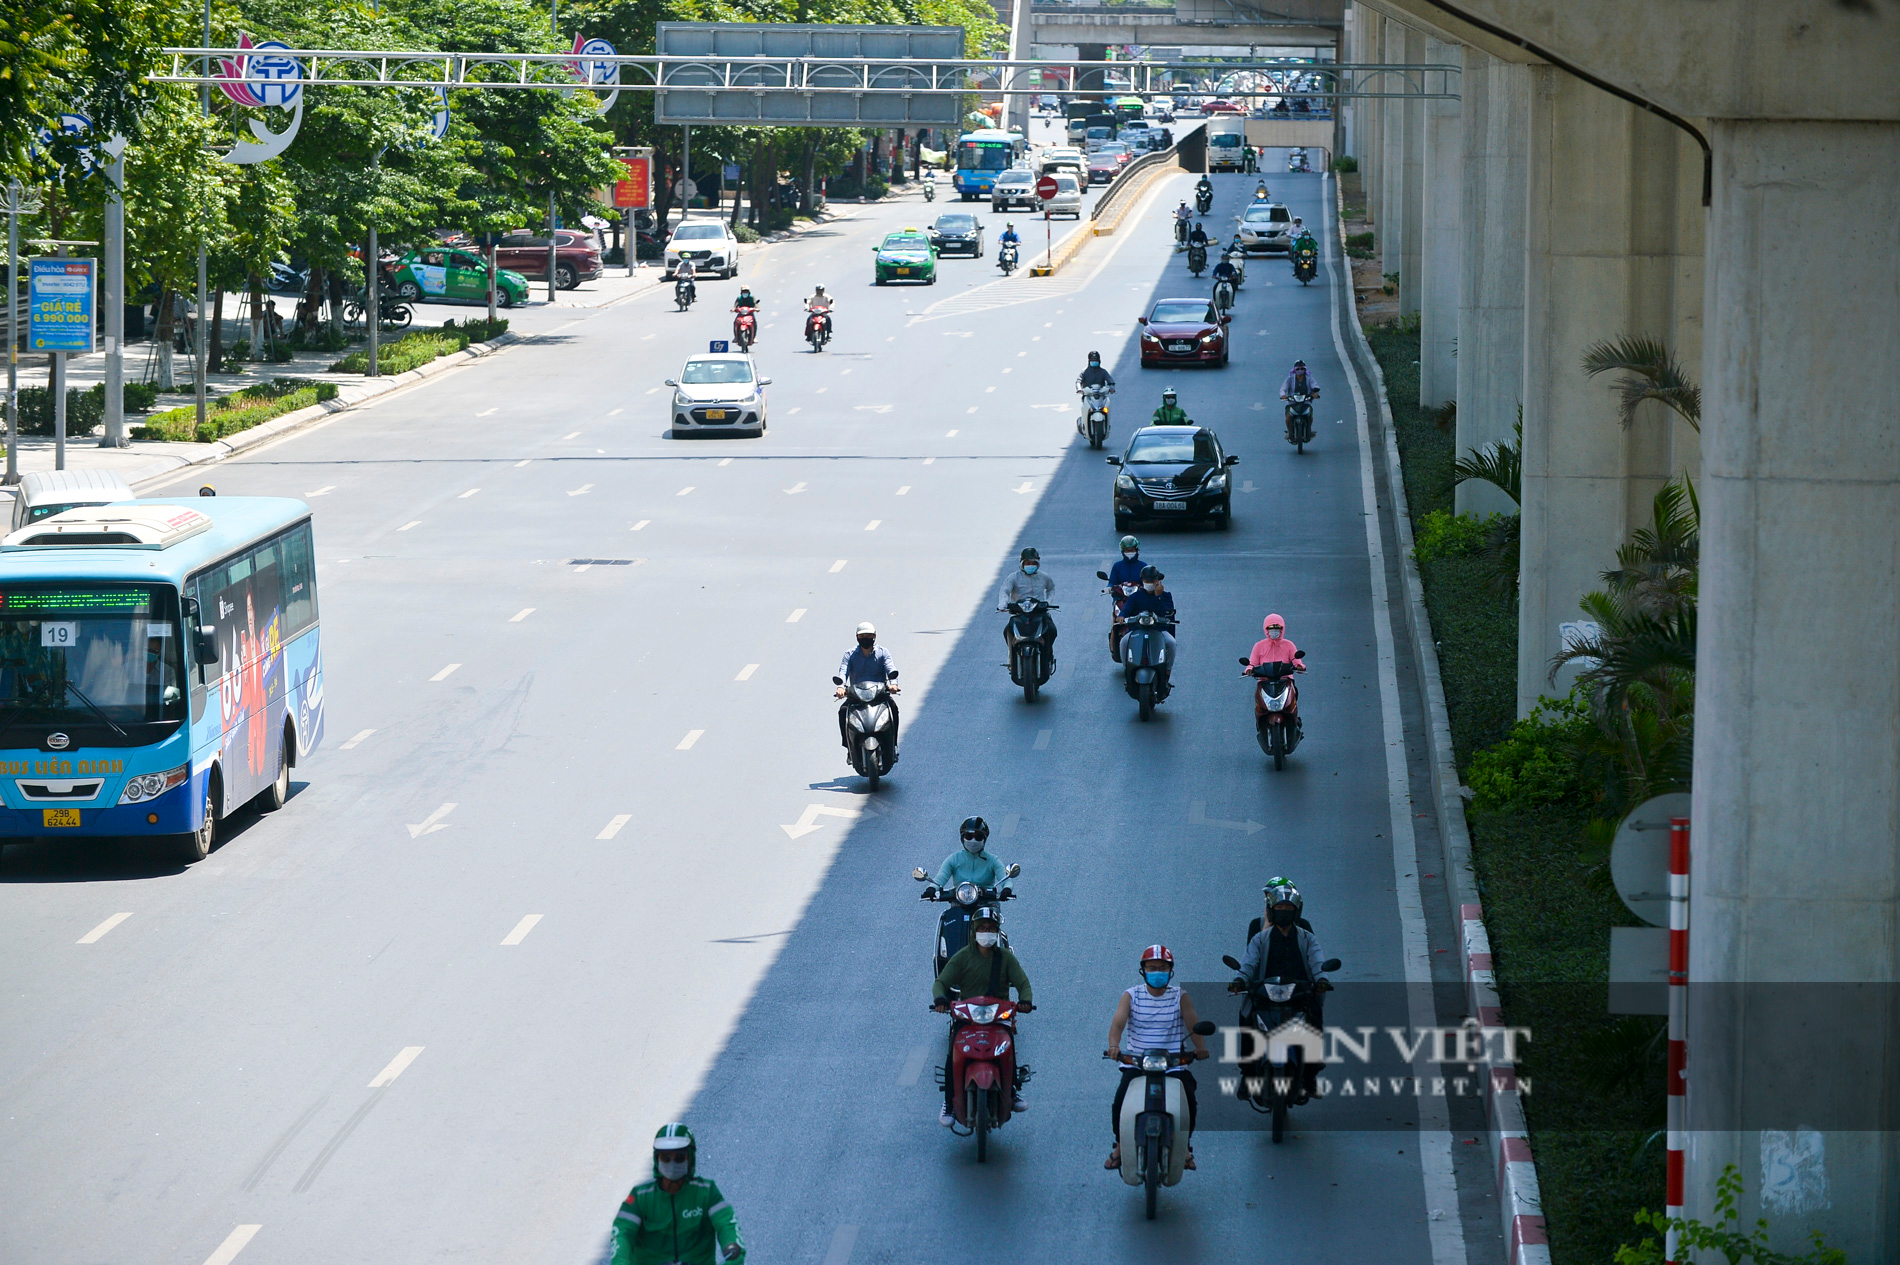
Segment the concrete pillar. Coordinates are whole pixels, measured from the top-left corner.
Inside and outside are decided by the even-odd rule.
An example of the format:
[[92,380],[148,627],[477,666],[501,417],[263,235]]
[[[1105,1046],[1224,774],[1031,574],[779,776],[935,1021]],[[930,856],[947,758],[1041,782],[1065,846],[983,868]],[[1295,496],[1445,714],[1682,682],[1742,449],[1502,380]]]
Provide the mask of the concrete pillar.
[[[1456,398],[1457,349],[1460,337],[1459,310],[1462,244],[1461,207],[1463,192],[1463,137],[1461,100],[1432,99],[1421,103],[1423,119],[1421,226],[1418,294],[1421,324],[1419,404],[1434,408]],[[1461,59],[1458,46],[1427,39],[1426,61],[1459,64]]]
[[[1383,222],[1376,239],[1381,253],[1381,268],[1384,273],[1398,273],[1401,268],[1401,242],[1404,214],[1403,178],[1404,166],[1404,103],[1401,95],[1380,98],[1381,118],[1380,210]],[[1406,44],[1405,27],[1394,19],[1386,18],[1381,61],[1390,64],[1404,62]],[[1401,76],[1394,74],[1379,80],[1380,91],[1398,92],[1402,84]]]
[[[1530,68],[1465,47],[1460,118],[1464,129],[1459,335],[1456,362],[1456,452],[1460,456],[1494,442],[1512,441],[1524,380],[1524,291],[1526,184],[1526,152],[1529,127]],[[1467,482],[1456,489],[1455,511],[1470,514],[1514,513],[1519,508],[1503,492],[1485,483]]]
[[[1658,405],[1628,433],[1619,426],[1608,380],[1589,380],[1579,367],[1585,349],[1604,339],[1641,333],[1675,341],[1680,307],[1701,305],[1683,291],[1687,278],[1699,278],[1700,236],[1686,242],[1681,228],[1686,138],[1671,126],[1553,68],[1538,66],[1531,73],[1525,280],[1524,497],[1520,576],[1518,696],[1521,715],[1552,689],[1548,665],[1561,646],[1560,625],[1581,619],[1577,599],[1594,588],[1633,526],[1648,520],[1648,496],[1674,470],[1672,428]],[[1559,676],[1555,691],[1567,690],[1571,676]]]
[[[1032,34],[1030,0],[1012,0],[1010,35],[1008,56],[1010,60],[1026,60],[1030,55]],[[1031,98],[1024,95],[1004,97],[1003,125],[1020,127],[1026,136],[1029,130]],[[1005,86],[1019,89],[1028,87],[1028,71],[1014,71],[1005,76]]]
[[[1692,983],[1872,982],[1842,1046],[1804,1026],[1764,1021],[1777,1003],[1757,996],[1748,1022],[1706,1023],[1698,1006],[1689,1031],[1687,1213],[1711,1221],[1716,1179],[1733,1162],[1747,1181],[1739,1208],[1743,1226],[1768,1216],[1777,1248],[1800,1253],[1812,1228],[1855,1261],[1900,1260],[1900,1135],[1894,1128],[1894,1053],[1900,1041],[1900,679],[1900,392],[1891,368],[1900,362],[1900,181],[1900,123],[1717,121],[1709,129],[1716,164],[1708,230],[1701,571],[1692,834],[1690,976]],[[1761,1103],[1777,1067],[1822,1077],[1863,1114],[1807,1121],[1818,1137],[1773,1136],[1760,1129],[1795,1126],[1737,1114],[1737,1103]],[[1811,1179],[1765,1193],[1761,1182],[1792,1146]],[[1825,249],[1816,246],[1815,224],[1829,224]]]
[[[1401,211],[1400,272],[1399,310],[1402,317],[1419,313],[1422,280],[1421,257],[1424,224],[1423,201],[1425,137],[1423,99],[1408,98],[1401,103],[1404,132],[1402,143],[1403,164],[1402,181],[1404,204]],[[1423,32],[1407,27],[1405,33],[1403,61],[1410,64],[1425,63],[1427,38]]]
[[[1378,99],[1369,98],[1355,100],[1355,141],[1361,181],[1366,200],[1368,221],[1377,232],[1382,231],[1383,215],[1382,191],[1380,181],[1383,170],[1382,137],[1383,105]],[[1375,11],[1356,5],[1356,25],[1354,31],[1355,63],[1375,64],[1383,60],[1384,17]],[[1360,83],[1366,82],[1362,73]]]

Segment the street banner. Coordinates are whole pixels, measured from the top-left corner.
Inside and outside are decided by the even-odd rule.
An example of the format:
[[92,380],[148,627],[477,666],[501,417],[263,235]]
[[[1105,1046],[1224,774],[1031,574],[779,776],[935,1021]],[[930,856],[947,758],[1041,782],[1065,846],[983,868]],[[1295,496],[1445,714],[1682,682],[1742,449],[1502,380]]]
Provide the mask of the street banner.
[[38,352],[89,353],[95,350],[95,305],[97,281],[97,261],[92,259],[40,259],[30,260],[28,349]]

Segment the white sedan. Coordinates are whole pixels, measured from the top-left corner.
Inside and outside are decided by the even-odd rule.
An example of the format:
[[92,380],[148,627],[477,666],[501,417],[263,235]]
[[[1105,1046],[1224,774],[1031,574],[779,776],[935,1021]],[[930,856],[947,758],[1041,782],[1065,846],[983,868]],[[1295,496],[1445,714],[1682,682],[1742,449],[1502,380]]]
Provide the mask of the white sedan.
[[664,384],[675,389],[671,403],[672,437],[679,438],[698,433],[737,433],[759,438],[767,429],[766,387],[771,379],[759,377],[753,359],[745,353],[709,353],[689,357],[677,379],[668,379]]
[[718,274],[728,279],[738,276],[738,242],[722,219],[683,221],[673,232],[665,247],[664,256],[665,277],[672,280],[681,258],[691,259],[696,277],[708,277]]

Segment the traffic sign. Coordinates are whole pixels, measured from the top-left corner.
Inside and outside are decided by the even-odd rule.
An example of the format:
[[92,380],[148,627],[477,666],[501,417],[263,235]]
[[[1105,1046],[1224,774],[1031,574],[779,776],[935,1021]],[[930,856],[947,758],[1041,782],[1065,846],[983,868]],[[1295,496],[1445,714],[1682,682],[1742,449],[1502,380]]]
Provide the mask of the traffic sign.
[[1036,191],[1039,198],[1045,202],[1054,198],[1058,191],[1058,183],[1053,175],[1044,175],[1037,182]]
[[1653,797],[1634,809],[1617,829],[1610,855],[1610,868],[1613,885],[1631,912],[1653,927],[1668,927],[1669,885],[1669,835],[1671,818],[1690,816],[1691,795],[1679,792]]

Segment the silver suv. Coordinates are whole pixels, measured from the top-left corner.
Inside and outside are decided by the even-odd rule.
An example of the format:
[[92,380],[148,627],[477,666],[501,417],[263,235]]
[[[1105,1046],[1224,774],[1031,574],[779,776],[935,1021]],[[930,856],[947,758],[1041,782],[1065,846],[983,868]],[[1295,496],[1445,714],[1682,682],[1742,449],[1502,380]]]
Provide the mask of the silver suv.
[[1250,253],[1288,252],[1291,244],[1292,217],[1288,207],[1283,204],[1255,200],[1239,218],[1238,235],[1245,250]]
[[1040,210],[1040,202],[1035,193],[1036,176],[1026,169],[1012,169],[999,174],[994,180],[991,199],[993,212],[1001,212],[1020,205],[1029,210]]

